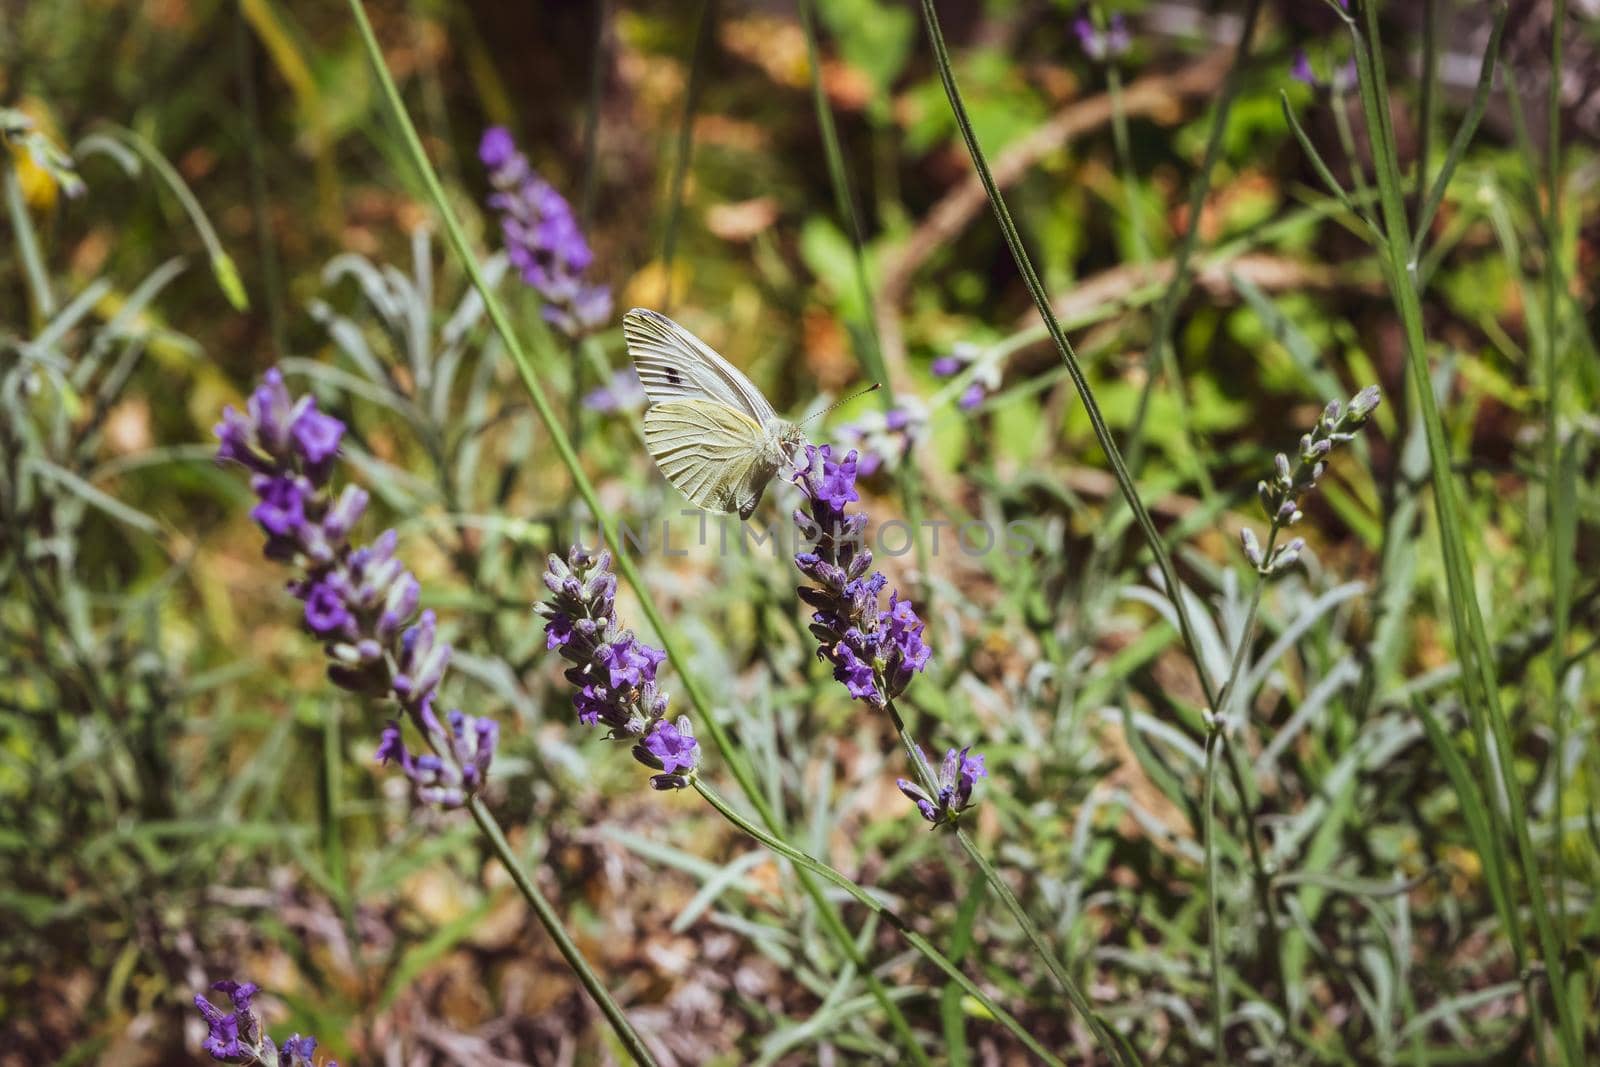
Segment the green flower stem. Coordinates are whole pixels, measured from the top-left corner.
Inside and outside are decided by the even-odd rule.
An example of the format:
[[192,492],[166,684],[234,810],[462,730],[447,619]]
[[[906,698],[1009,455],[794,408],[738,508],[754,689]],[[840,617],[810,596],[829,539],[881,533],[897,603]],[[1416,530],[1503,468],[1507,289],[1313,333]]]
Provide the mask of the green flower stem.
[[525,871],[498,823],[477,795],[468,801],[469,812],[568,964],[576,974],[634,1060],[643,1065],[653,1065],[655,1061],[642,1040],[563,927],[554,908]]
[[[1204,668],[1194,631],[1171,558],[1133,482],[1132,477],[1102,415],[1074,351],[1052,309],[979,144],[956,82],[933,0],[922,0],[923,19],[935,54],[936,65],[954,115],[1009,248],[1043,322],[1072,379],[1121,492],[1142,531],[1161,575],[1183,642],[1195,668],[1197,681],[1210,708],[1219,708],[1217,693]],[[1263,854],[1253,832],[1247,835],[1258,894],[1264,910],[1270,907],[1270,887]],[[1246,797],[1247,778],[1236,756],[1229,760],[1230,773],[1242,797]],[[1266,910],[1273,962],[1281,972],[1281,959],[1276,950],[1276,927]]]
[[696,776],[692,781],[693,787],[729,822],[770,850],[834,884],[885,920],[911,945],[955,982],[996,1020],[1004,1026],[1045,1063],[1062,1067],[1062,1061],[1043,1047],[1018,1020],[995,1002],[961,970],[887,905],[835,869],[796,849],[758,827],[734,810],[723,797]]
[[1150,251],[1139,182],[1133,161],[1120,64],[1113,56],[1109,61],[1106,72],[1108,96],[1111,106],[1113,141],[1125,194],[1125,207],[1134,244],[1135,261],[1142,264],[1150,262]]
[[[1203,789],[1203,827],[1205,876],[1208,907],[1208,936],[1212,993],[1214,1058],[1219,1067],[1225,1066],[1224,1025],[1226,1011],[1221,944],[1222,929],[1219,906],[1215,808],[1217,756],[1225,747],[1232,754],[1226,738],[1227,711],[1233,701],[1248,649],[1253,641],[1256,621],[1266,582],[1265,567],[1270,566],[1281,526],[1274,520],[1269,530],[1244,623],[1217,706],[1210,720],[1205,746]],[[1274,930],[1275,924],[1269,911],[1263,917]],[[1246,800],[1242,787],[1239,792],[1241,804]],[[1236,787],[1240,785],[1241,774],[1236,779]]]
[[1204,758],[1202,835],[1204,842],[1204,864],[1207,901],[1208,945],[1211,993],[1213,1058],[1218,1067],[1226,1067],[1224,1039],[1226,1008],[1220,936],[1221,930],[1216,849],[1215,797],[1217,754],[1223,743],[1223,730],[1213,727],[1205,738]]
[[[602,505],[502,305],[484,275],[468,239],[425,152],[383,58],[360,0],[348,0],[389,113],[401,133],[408,154],[419,172],[452,245],[482,299],[491,322],[499,334],[559,458],[614,554],[616,568],[635,593],[642,611],[658,637],[704,730],[764,823],[775,835],[779,830],[778,821],[748,766],[718,719],[694,675],[685,652],[672,633],[621,540],[614,519]],[[820,920],[846,957],[861,971],[869,989],[904,1044],[906,1052],[918,1065],[929,1062],[902,1012],[869,969],[839,915],[814,878],[802,872],[800,883],[815,904]]]
[[[850,182],[844,152],[822,82],[820,53],[813,0],[799,0],[798,9],[807,44],[813,100],[840,222],[848,228],[852,245],[854,272],[862,318],[855,346],[861,366],[871,379],[881,384],[880,396],[881,410],[887,413],[895,407],[895,389],[882,353],[882,345],[875,313],[876,304],[866,261],[864,228]],[[922,530],[922,507],[916,463],[898,463],[893,471],[912,530]],[[912,538],[920,584],[918,590],[926,615],[932,611],[932,585],[927,547],[919,535]]]
[[[1032,299],[1082,401],[1097,440],[1105,454],[1121,492],[1142,531],[1161,575],[1179,624],[1179,631],[1192,660],[1198,665],[1202,659],[1173,564],[1162,538],[1142,501],[1070,343],[1055,316],[1047,294],[1033,266],[978,141],[954,75],[952,65],[933,0],[922,0],[923,21],[933,50],[936,66],[952,111],[1008,247]],[[1208,703],[1215,707],[1215,693],[1210,679],[1197,667],[1198,681]]]
[[[1383,222],[1387,280],[1405,333],[1408,374],[1421,411],[1428,448],[1453,629],[1463,666],[1462,683],[1486,779],[1498,772],[1509,810],[1502,819],[1498,804],[1489,806],[1498,832],[1509,830],[1515,842],[1536,934],[1556,1010],[1558,1038],[1564,1062],[1571,1067],[1585,1062],[1580,1029],[1567,989],[1566,971],[1531,836],[1509,725],[1502,707],[1494,657],[1475,590],[1447,434],[1431,386],[1425,335],[1389,101],[1376,7],[1364,2],[1365,27],[1347,17],[1353,41],[1368,138],[1373,154]],[[1529,978],[1528,998],[1536,1023],[1540,996]],[[1501,916],[1510,929],[1521,919],[1515,913]]]
[[688,80],[685,93],[668,193],[668,207],[662,242],[662,313],[669,311],[672,303],[672,268],[675,257],[687,178],[693,150],[693,127],[703,86],[703,68],[706,54],[712,46],[713,28],[717,18],[716,0],[701,0],[695,20],[696,27]]
[[132,151],[147,164],[178,201],[205,246],[214,278],[230,303],[238,312],[249,310],[249,300],[236,266],[227,252],[200,203],[178,172],[148,140],[131,130],[114,124],[103,123],[98,125],[98,132],[84,139],[84,144],[92,144],[95,137],[103,137],[119,144]]
[[[968,856],[979,869],[988,884],[1014,918],[1079,1016],[1094,1034],[1098,1044],[1118,1060],[1137,1067],[1137,1061],[1125,1059],[1125,1049],[1118,1037],[1114,1035],[1078,985],[1066,971],[1009,886],[983,855],[967,833],[957,826],[955,836]],[[910,737],[899,711],[891,699],[885,704],[899,739],[922,787],[931,796],[938,796],[938,782],[922,751]]]
[[[1201,165],[1190,190],[1186,228],[1174,257],[1174,270],[1160,305],[1145,362],[1145,379],[1128,437],[1128,468],[1136,474],[1142,470],[1144,442],[1143,433],[1154,388],[1160,372],[1164,370],[1171,382],[1175,401],[1176,427],[1185,443],[1190,438],[1187,405],[1171,341],[1178,305],[1187,290],[1189,266],[1199,239],[1200,219],[1217,161],[1222,153],[1223,139],[1231,109],[1248,65],[1262,0],[1249,0],[1235,53],[1212,120]],[[1204,464],[1196,458],[1192,467],[1207,501],[1216,493]],[[1187,454],[1196,455],[1198,451],[1188,447]]]
[[[1552,676],[1551,711],[1554,722],[1554,833],[1552,839],[1553,896],[1559,949],[1566,951],[1566,883],[1563,858],[1567,735],[1563,661],[1571,608],[1571,569],[1574,540],[1563,532],[1574,503],[1561,500],[1569,485],[1564,477],[1559,436],[1559,397],[1563,272],[1561,253],[1561,98],[1566,0],[1554,0],[1551,66],[1547,104],[1547,208],[1545,282],[1545,380],[1546,539],[1549,550],[1549,571],[1553,594],[1551,662]],[[1557,988],[1556,997],[1566,997],[1567,990]]]

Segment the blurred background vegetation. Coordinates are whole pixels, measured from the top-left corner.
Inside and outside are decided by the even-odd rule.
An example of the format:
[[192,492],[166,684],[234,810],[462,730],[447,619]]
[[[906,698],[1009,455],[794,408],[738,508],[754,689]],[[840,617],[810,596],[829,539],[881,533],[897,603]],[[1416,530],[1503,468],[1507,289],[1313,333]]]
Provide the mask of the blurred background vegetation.
[[[196,1062],[202,1031],[189,999],[217,977],[259,981],[275,1024],[315,1032],[342,1063],[589,1063],[617,1057],[591,1007],[462,818],[413,809],[402,783],[372,767],[378,721],[330,685],[248,517],[248,490],[211,462],[210,426],[274,363],[352,424],[351,460],[390,523],[459,650],[456,701],[505,724],[492,802],[590,958],[664,1058],[684,1064],[892,1059],[887,1028],[781,867],[684,796],[650,794],[631,762],[579,730],[530,612],[543,559],[571,528],[574,499],[432,220],[343,5],[266,0],[0,1],[0,106],[11,109],[0,263],[0,450],[0,1064]],[[963,151],[913,6],[888,0],[817,0],[818,67],[794,5],[762,2],[372,3],[384,56],[485,256],[500,247],[475,146],[484,127],[503,123],[581,214],[617,305],[665,309],[745,368],[784,412],[867,379],[877,350],[898,397],[920,397],[929,419],[907,482],[925,519],[1035,522],[1038,554],[884,559],[929,620],[936,667],[906,697],[926,745],[977,744],[990,760],[975,832],[1096,1000],[1154,1063],[1208,1056],[1205,915],[1197,834],[1199,692],[1079,403],[1040,329]],[[1266,3],[1197,216],[1187,206],[1243,24],[1239,7],[1125,3],[1132,50],[1111,65],[1086,55],[1071,22],[1091,10],[1049,0],[976,0],[943,6],[973,120],[1114,431],[1133,425],[1181,237],[1195,228],[1192,282],[1175,293],[1169,370],[1150,391],[1141,482],[1223,667],[1245,614],[1237,530],[1259,520],[1254,486],[1330,400],[1376,381],[1386,397],[1364,446],[1341,457],[1308,511],[1306,565],[1270,590],[1249,670],[1251,795],[1223,800],[1233,1053],[1242,1062],[1533,1062],[1526,996],[1453,783],[1415,709],[1465,737],[1422,435],[1406,397],[1400,324],[1354,216],[1330,199],[1285,121],[1280,92],[1352,189],[1369,164],[1354,99],[1289,77],[1297,48],[1330,81],[1350,54],[1334,13],[1313,0]],[[1552,235],[1545,165],[1551,5],[1514,4],[1495,93],[1434,226],[1424,310],[1536,844],[1556,882],[1569,965],[1593,991],[1600,924],[1600,771],[1594,736],[1595,480],[1596,28],[1584,3],[1565,14],[1558,227]],[[1087,1047],[1019,933],[893,789],[901,767],[888,725],[848,701],[811,657],[788,561],[762,554],[640,561],[799,845],[884,892],[1066,1059]],[[1469,100],[1492,18],[1481,5],[1432,0],[1383,10],[1402,153],[1439,159]],[[870,957],[950,1063],[1025,1062],[1011,1038],[885,931],[867,928]],[[570,404],[585,464],[622,517],[670,515],[681,505],[638,445],[634,416]],[[558,395],[580,398],[626,362],[618,328],[597,334],[574,359],[542,331],[535,298],[502,281]],[[1263,964],[1241,808],[1269,841],[1283,966]],[[988,353],[1000,377],[970,413],[929,367],[961,343]],[[812,90],[837,120],[853,210],[842,215]],[[20,133],[26,125],[75,156],[82,194]],[[1548,428],[1560,431],[1565,504],[1549,522]],[[901,516],[907,496],[882,474],[865,501],[878,520]],[[1440,79],[1427,95],[1417,67],[1431,17]],[[1555,332],[1542,293],[1555,263],[1564,264]],[[1555,419],[1541,347],[1560,338]],[[780,522],[793,502],[775,486],[763,517]],[[835,430],[873,408],[865,399],[828,418]],[[448,362],[455,377],[431,391],[424,372]],[[869,285],[857,284],[856,218]]]

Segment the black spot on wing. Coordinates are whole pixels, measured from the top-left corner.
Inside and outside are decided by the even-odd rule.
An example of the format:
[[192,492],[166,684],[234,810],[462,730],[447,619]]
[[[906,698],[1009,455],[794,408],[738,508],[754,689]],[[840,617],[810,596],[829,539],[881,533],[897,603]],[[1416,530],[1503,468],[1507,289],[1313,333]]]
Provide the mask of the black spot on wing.
[[666,375],[671,385],[678,387],[682,385],[683,381],[683,376],[675,366],[669,365],[666,368]]

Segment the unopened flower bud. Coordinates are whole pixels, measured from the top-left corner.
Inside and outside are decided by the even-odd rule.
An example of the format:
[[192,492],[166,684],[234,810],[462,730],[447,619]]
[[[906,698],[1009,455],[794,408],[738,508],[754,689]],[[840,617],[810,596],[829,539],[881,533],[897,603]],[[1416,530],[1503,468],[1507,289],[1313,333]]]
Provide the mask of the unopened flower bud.
[[1256,535],[1250,527],[1242,529],[1240,535],[1243,552],[1252,565],[1259,568],[1263,561],[1262,550]]

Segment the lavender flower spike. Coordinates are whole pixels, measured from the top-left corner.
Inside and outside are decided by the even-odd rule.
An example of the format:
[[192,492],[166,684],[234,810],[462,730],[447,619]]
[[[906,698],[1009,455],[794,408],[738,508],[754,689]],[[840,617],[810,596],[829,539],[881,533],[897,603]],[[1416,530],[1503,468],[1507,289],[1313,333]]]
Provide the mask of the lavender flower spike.
[[805,463],[792,478],[805,494],[809,510],[796,510],[793,518],[803,538],[814,541],[814,549],[795,554],[795,565],[814,584],[800,587],[799,596],[814,609],[810,629],[819,642],[818,656],[833,664],[835,679],[843,684],[851,696],[879,708],[904,691],[914,673],[926,669],[932,654],[923,637],[925,626],[907,600],[892,592],[887,611],[878,607],[888,578],[872,569],[872,555],[864,546],[865,513],[845,514],[847,504],[860,499],[855,486],[859,455],[853,450],[841,461],[834,461],[829,446],[805,446]]
[[487,202],[499,214],[508,256],[525,281],[545,299],[544,318],[568,337],[580,337],[603,324],[611,314],[610,289],[586,282],[583,276],[594,258],[568,202],[554,188],[533,172],[526,157],[519,151],[507,129],[492,126],[482,137],[479,153],[494,189]]
[[909,458],[915,448],[926,435],[928,419],[927,411],[920,401],[913,398],[906,398],[888,412],[871,412],[856,422],[839,427],[837,433],[841,440],[858,449],[859,455],[857,471],[859,476],[869,478],[881,471],[892,469]]
[[[1313,430],[1301,437],[1296,458],[1292,463],[1288,455],[1279,452],[1274,458],[1273,478],[1258,482],[1258,496],[1272,527],[1272,535],[1302,519],[1301,498],[1316,486],[1326,469],[1326,460],[1336,446],[1353,440],[1356,432],[1364,426],[1381,401],[1381,391],[1374,385],[1361,389],[1345,406],[1336,399],[1328,403]],[[1241,545],[1247,559],[1263,576],[1273,575],[1294,565],[1304,548],[1304,541],[1298,538],[1274,550],[1269,559],[1255,534],[1248,529],[1241,531]]]
[[421,586],[396,556],[397,534],[389,529],[367,546],[354,547],[349,536],[368,504],[368,493],[351,485],[336,495],[329,483],[345,426],[340,420],[317,411],[313,397],[291,397],[278,370],[272,369],[252,395],[244,414],[229,407],[217,429],[218,459],[248,466],[258,503],[251,514],[267,535],[265,555],[299,570],[289,589],[303,604],[303,625],[324,646],[331,681],[345,689],[393,702],[424,736],[429,753],[412,758],[402,742],[400,725],[391,721],[380,746],[380,761],[397,764],[412,781],[415,793],[425,803],[457,807],[482,786],[498,736],[494,723],[450,712],[447,727],[434,713],[433,704],[449,664],[451,647],[437,638],[437,622],[431,611],[416,618]]
[[617,585],[609,552],[592,553],[573,545],[566,560],[550,555],[544,581],[552,596],[534,610],[546,619],[546,644],[571,664],[564,675],[574,688],[573,703],[581,724],[608,727],[608,739],[635,741],[632,752],[638,762],[658,772],[650,781],[657,790],[685,788],[698,765],[699,750],[688,718],[682,715],[673,723],[665,721],[669,697],[657,688],[656,673],[666,654],[640,641],[631,631],[621,628],[617,620],[615,600]]
[[[195,995],[194,1002],[209,1028],[201,1047],[216,1061],[231,1064],[257,1064],[263,1067],[313,1067],[316,1038],[294,1034],[279,1047],[264,1032],[252,1008],[252,999],[260,990],[254,983],[226,980],[213,983],[212,990],[228,995],[234,1011],[225,1013],[203,995]],[[331,1059],[325,1067],[338,1067]]]
[[[991,361],[979,367],[956,402],[961,411],[971,411],[999,389],[1001,384],[1000,367]],[[954,376],[979,360],[983,352],[977,346],[966,342],[955,344],[948,354],[934,360],[930,369],[934,375],[941,378]]]
[[[945,757],[936,782],[937,794],[931,797],[922,787],[904,779],[898,779],[896,784],[905,795],[914,802],[924,818],[935,827],[956,822],[962,812],[970,806],[972,793],[977,781],[987,775],[984,757],[980,754],[973,754],[968,746],[960,750],[950,749]],[[916,753],[919,763],[927,764],[919,746]]]

